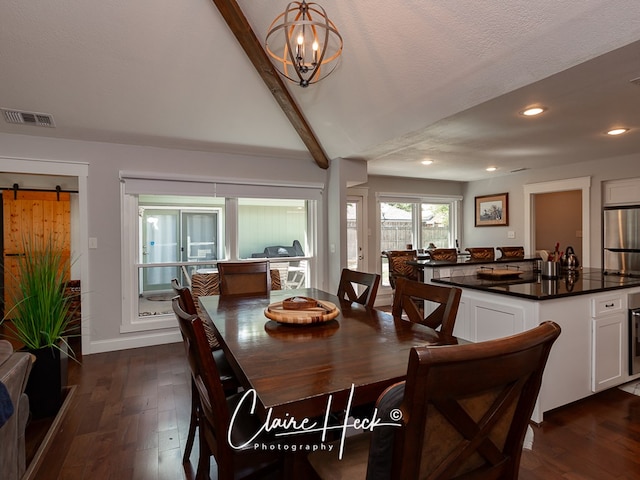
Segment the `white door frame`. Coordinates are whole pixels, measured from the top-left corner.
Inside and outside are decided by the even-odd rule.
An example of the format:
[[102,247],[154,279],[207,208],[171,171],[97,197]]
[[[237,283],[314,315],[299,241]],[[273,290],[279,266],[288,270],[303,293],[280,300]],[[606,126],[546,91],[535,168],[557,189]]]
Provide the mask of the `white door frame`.
[[358,245],[361,249],[360,254],[362,258],[358,260],[358,270],[366,271],[375,271],[375,267],[371,270],[369,267],[368,244],[369,233],[368,226],[368,210],[367,206],[368,202],[368,188],[349,188],[347,196],[347,201],[353,201],[360,205],[360,211],[357,212],[357,223],[358,231],[357,235],[358,239]]
[[[91,291],[89,283],[88,240],[88,197],[87,188],[89,167],[88,163],[70,162],[4,157],[0,156],[0,171],[11,173],[77,177],[78,187],[78,225],[72,227],[77,233],[79,242],[76,252],[78,256],[76,264],[79,265],[81,286],[81,294]],[[81,317],[82,332],[81,341],[83,353],[90,353],[91,337],[90,314],[91,310],[90,301],[90,295],[83,295],[82,302]]]

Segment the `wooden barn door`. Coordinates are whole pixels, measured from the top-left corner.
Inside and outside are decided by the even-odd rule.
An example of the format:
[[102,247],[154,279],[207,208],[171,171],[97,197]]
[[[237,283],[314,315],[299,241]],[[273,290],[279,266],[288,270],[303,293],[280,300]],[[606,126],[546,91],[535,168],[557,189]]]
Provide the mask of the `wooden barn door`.
[[65,258],[70,259],[70,194],[61,192],[23,191],[3,190],[3,261],[4,269],[3,286],[4,310],[3,315],[11,309],[13,294],[12,288],[18,275],[19,258],[23,254],[23,240],[28,239],[45,240],[54,239],[62,250]]

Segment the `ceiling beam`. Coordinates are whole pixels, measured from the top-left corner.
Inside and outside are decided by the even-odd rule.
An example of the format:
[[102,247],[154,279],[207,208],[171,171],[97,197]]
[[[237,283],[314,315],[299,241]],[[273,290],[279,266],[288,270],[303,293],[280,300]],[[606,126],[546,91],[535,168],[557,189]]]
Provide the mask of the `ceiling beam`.
[[329,168],[329,160],[315,135],[295,101],[286,87],[280,75],[268,57],[261,43],[256,36],[242,11],[235,0],[212,0],[240,44],[294,128],[319,166],[324,169]]

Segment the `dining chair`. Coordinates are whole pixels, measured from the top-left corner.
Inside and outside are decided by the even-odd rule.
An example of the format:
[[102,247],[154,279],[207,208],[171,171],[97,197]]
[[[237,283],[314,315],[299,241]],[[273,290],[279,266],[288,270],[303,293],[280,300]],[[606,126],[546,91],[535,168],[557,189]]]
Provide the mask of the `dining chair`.
[[543,374],[549,353],[561,330],[555,322],[547,321],[532,329],[515,335],[484,342],[442,346],[414,346],[410,352],[406,380],[390,387],[377,399],[378,419],[397,426],[379,426],[370,433],[347,437],[342,460],[334,452],[322,451],[307,456],[311,465],[321,479],[360,478],[371,480],[398,478],[405,480],[422,479],[439,480],[480,478],[503,479],[517,479],[524,439],[540,388]]
[[513,258],[523,258],[525,254],[524,247],[520,246],[509,246],[507,247],[497,247],[497,250],[501,253],[501,257],[498,259]]
[[[191,291],[199,316],[201,314],[197,300],[201,296],[220,295],[220,284],[218,271],[213,273],[194,273],[191,277]],[[271,281],[271,290],[279,290],[284,289],[283,277],[280,270],[271,263],[270,273]]]
[[[367,273],[344,268],[342,271],[337,295],[341,300],[344,299],[361,304],[368,308],[373,308],[377,293],[380,281],[380,275],[373,273]],[[358,286],[364,287],[364,290],[359,294],[355,291]]]
[[429,249],[430,259],[436,261],[457,261],[457,257],[458,253],[456,248],[437,248],[430,250]]
[[[202,321],[203,327],[211,353],[219,372],[224,391],[228,395],[236,393],[240,386],[213,332],[213,326],[206,327],[212,322]],[[195,433],[198,426],[198,412],[200,407],[199,396],[194,382],[192,381],[190,422],[185,449],[183,456],[183,464],[189,460],[195,438]],[[182,311],[189,315],[197,315],[194,300],[188,287],[180,285],[175,277],[171,282],[172,287],[177,296],[178,305]]]
[[486,260],[493,261],[495,258],[495,251],[493,247],[470,247],[465,249],[470,255],[470,260]]
[[[252,402],[244,402],[239,408],[233,422],[231,418],[240,403],[243,393],[237,393],[227,397],[221,377],[221,373],[211,353],[200,317],[186,312],[181,308],[179,297],[173,297],[172,306],[180,328],[195,390],[198,396],[199,457],[196,475],[197,479],[209,479],[210,459],[212,455],[217,463],[217,479],[227,480],[275,470],[282,467],[282,457],[273,451],[253,448],[254,442],[247,441],[258,432],[262,425],[259,419],[243,406]],[[263,438],[258,437],[254,440],[259,443]],[[232,441],[234,446],[229,445],[228,437]]]
[[[196,304],[196,299],[189,288],[180,284],[176,278],[171,279],[171,285],[174,292],[179,297],[181,309],[190,314],[200,314]],[[203,321],[203,323],[209,344],[212,350],[216,350],[220,349],[220,345],[215,335],[212,323],[208,318],[209,321]]]
[[[401,277],[397,282],[392,307],[392,316],[400,318],[406,316],[410,321],[428,326],[434,329],[440,328],[440,332],[445,335],[452,336],[461,296],[462,290],[456,287],[449,287],[409,280]],[[429,302],[425,310],[424,301]],[[431,312],[425,317],[427,311]],[[435,309],[430,308],[436,305]]]
[[217,264],[220,280],[220,295],[265,295],[269,293],[271,289],[271,281],[269,260],[263,261],[239,262],[222,262]]
[[416,267],[407,263],[407,261],[417,260],[417,250],[389,250],[381,253],[388,258],[389,283],[392,289],[396,289],[396,280],[399,278],[408,278],[414,280],[421,280],[421,270]]

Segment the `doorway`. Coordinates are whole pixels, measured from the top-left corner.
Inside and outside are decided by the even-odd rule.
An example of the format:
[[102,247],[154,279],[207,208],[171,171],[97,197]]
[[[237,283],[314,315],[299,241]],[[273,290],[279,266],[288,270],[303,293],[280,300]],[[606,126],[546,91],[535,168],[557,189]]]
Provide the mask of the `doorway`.
[[363,201],[362,197],[356,196],[348,196],[346,205],[347,211],[346,217],[347,221],[347,267],[352,270],[364,271],[364,257],[363,250],[364,244],[362,222],[362,209]]
[[559,244],[559,251],[566,252],[568,247],[572,247],[578,259],[583,258],[582,243],[582,215],[581,190],[570,190],[558,192],[540,193],[534,195],[534,211],[535,235],[534,252],[544,250],[551,252],[555,249],[555,245]]
[[[9,188],[17,182],[23,189],[31,188],[36,189],[53,188],[57,185],[61,185],[63,190],[71,190],[79,192],[71,196],[71,220],[72,228],[70,233],[71,245],[71,258],[74,260],[71,271],[72,278],[80,280],[83,292],[91,291],[88,272],[88,204],[87,186],[88,178],[88,167],[87,163],[40,160],[33,160],[18,158],[0,157],[0,186]],[[91,347],[91,320],[87,312],[91,312],[91,295],[82,295],[82,329],[84,333],[81,337],[82,347],[82,354],[94,353]]]
[[580,260],[581,265],[585,267],[590,267],[590,189],[591,177],[581,177],[579,178],[569,179],[553,181],[524,185],[524,227],[525,233],[524,237],[525,251],[531,254],[535,254],[536,238],[536,195],[543,194],[576,190],[580,191],[581,215],[582,233],[581,241],[572,246],[580,245],[582,256]]

